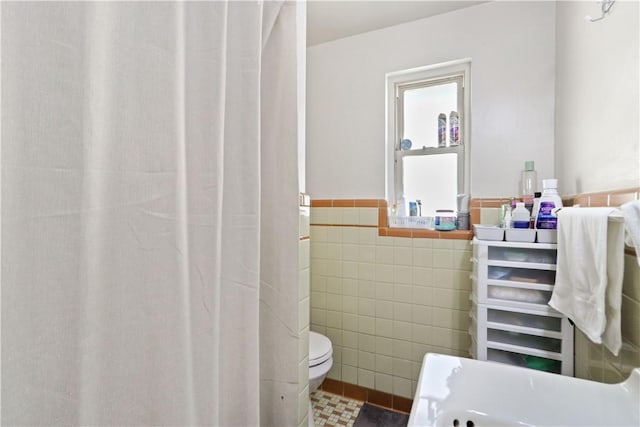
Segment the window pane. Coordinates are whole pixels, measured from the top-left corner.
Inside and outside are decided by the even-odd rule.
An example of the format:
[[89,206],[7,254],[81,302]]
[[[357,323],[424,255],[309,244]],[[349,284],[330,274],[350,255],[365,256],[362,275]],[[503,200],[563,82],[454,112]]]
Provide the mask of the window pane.
[[422,200],[422,216],[434,216],[437,209],[450,209],[455,211],[457,207],[457,154],[453,153],[419,156],[407,156],[403,158],[403,179],[405,195],[408,201]]
[[438,115],[443,112],[447,117],[447,138],[448,140],[449,118],[450,111],[458,111],[457,102],[457,83],[450,83],[405,90],[403,110],[404,116],[404,130],[402,139],[410,139],[412,142],[412,149],[418,149],[424,146],[429,147],[438,147]]

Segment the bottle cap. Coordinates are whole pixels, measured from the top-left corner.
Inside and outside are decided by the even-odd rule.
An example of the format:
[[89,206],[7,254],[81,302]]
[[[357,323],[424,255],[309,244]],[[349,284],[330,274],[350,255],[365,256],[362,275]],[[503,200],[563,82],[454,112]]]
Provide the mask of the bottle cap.
[[534,169],[534,161],[525,161],[525,170],[528,171],[533,171]]
[[543,189],[557,189],[557,179],[544,179],[543,182]]
[[401,150],[409,150],[411,149],[412,143],[410,139],[402,139],[400,145]]

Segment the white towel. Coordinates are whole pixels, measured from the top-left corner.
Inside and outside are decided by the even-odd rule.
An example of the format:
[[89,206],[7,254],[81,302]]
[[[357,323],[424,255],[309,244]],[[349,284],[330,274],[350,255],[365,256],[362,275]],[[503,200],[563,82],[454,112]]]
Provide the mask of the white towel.
[[621,346],[620,311],[622,296],[622,284],[624,255],[624,228],[621,222],[608,221],[609,214],[618,211],[614,208],[564,208],[558,212],[558,252],[556,278],[554,289],[549,305],[570,318],[594,343],[603,344],[616,356]]
[[625,221],[626,232],[625,235],[625,243],[630,246],[635,248],[638,263],[640,266],[640,201],[632,201],[622,205],[621,208]]

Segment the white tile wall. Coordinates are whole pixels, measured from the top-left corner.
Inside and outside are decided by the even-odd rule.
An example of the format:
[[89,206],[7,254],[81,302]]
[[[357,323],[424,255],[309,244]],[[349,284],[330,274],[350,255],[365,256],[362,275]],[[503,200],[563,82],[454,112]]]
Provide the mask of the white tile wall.
[[[308,360],[309,348],[309,333],[311,301],[310,284],[310,276],[311,266],[310,255],[311,247],[309,239],[300,239],[299,244],[299,278],[298,301],[299,305],[298,330],[299,341],[298,352],[298,427],[305,427],[308,425],[309,391],[308,386],[309,364]],[[301,238],[310,237],[310,208],[301,206],[299,209],[299,233]]]
[[620,382],[627,378],[633,368],[640,367],[640,268],[635,256],[627,254],[625,258],[625,264],[621,313],[622,338],[623,344],[618,356],[614,355],[601,345],[594,344],[582,333],[576,329],[575,350],[575,377],[610,383]]
[[334,365],[329,374],[331,378],[409,398],[413,398],[422,358],[426,352],[431,352],[467,356],[470,343],[468,332],[471,256],[470,241],[456,240],[418,239],[378,236],[377,227],[362,227],[378,224],[378,208],[314,208],[311,213],[311,329],[325,334],[331,339],[334,349]]

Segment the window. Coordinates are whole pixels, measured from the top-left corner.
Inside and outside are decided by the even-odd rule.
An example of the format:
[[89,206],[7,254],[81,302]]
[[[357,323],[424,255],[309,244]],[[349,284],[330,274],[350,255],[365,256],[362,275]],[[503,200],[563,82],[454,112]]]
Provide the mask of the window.
[[[397,202],[403,194],[408,201],[421,200],[421,216],[434,216],[437,209],[456,209],[457,194],[468,193],[469,105],[470,62],[465,60],[440,65],[388,74],[387,79],[387,196],[391,205]],[[452,141],[451,129],[457,119],[459,141]]]

